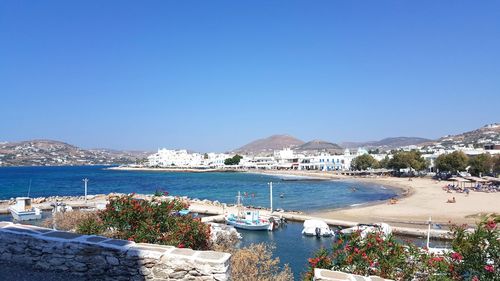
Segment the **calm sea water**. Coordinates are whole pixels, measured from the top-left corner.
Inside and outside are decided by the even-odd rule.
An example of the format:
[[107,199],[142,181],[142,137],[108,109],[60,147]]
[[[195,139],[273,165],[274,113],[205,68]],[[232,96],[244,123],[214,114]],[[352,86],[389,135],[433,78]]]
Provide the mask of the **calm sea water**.
[[[30,197],[58,195],[83,195],[84,190],[82,179],[89,178],[88,194],[95,194],[115,192],[128,193],[132,192],[150,194],[159,189],[166,191],[173,195],[186,196],[193,198],[216,200],[227,203],[234,203],[238,191],[249,194],[244,203],[248,205],[269,207],[269,193],[268,182],[273,181],[273,199],[275,208],[309,211],[324,209],[338,208],[380,200],[385,200],[396,195],[396,191],[384,187],[344,181],[282,181],[280,177],[245,173],[183,173],[137,172],[107,170],[98,166],[86,166],[82,167],[0,167],[0,199],[4,199],[27,195],[31,179]],[[282,263],[289,263],[297,280],[304,269],[308,258],[321,247],[330,247],[333,240],[329,238],[316,239],[301,236],[302,223],[289,223],[287,227],[273,232],[263,232],[241,231],[243,238],[241,246],[263,242],[272,242],[276,247],[275,256],[279,257]],[[0,214],[0,220],[9,220],[10,216]],[[352,192],[352,187],[356,187],[356,192]]]
[[[288,210],[314,210],[340,208],[355,204],[362,204],[368,202],[389,199],[397,194],[394,190],[381,186],[377,186],[346,181],[282,181],[280,177],[256,174],[242,173],[176,173],[154,172],[138,172],[107,170],[103,167],[97,166],[85,166],[81,167],[6,167],[0,168],[0,199],[5,199],[27,195],[31,180],[30,196],[35,197],[57,195],[83,195],[84,191],[82,179],[89,178],[88,194],[112,193],[110,192],[153,194],[158,188],[173,195],[186,196],[193,198],[216,200],[226,203],[234,203],[238,191],[249,194],[244,200],[245,205],[269,207],[269,193],[268,182],[273,181],[273,200],[274,208],[282,208]],[[351,187],[356,187],[356,192],[352,192]],[[279,198],[282,193],[284,198]]]

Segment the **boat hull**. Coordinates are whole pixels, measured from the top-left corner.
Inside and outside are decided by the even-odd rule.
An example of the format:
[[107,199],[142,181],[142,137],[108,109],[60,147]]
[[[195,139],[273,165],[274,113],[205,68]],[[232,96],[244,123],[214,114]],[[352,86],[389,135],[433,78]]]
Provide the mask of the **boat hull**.
[[34,211],[27,211],[19,212],[13,209],[9,209],[14,220],[16,221],[20,221],[37,220],[42,218],[42,214],[40,212]]
[[268,230],[270,226],[270,224],[248,224],[241,222],[234,221],[228,220],[227,222],[228,224],[233,226],[236,228],[248,230]]

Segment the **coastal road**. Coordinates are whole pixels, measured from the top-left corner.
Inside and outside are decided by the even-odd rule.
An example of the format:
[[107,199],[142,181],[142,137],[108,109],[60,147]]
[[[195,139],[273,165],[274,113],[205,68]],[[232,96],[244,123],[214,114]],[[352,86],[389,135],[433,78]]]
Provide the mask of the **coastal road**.
[[65,281],[69,280],[74,281],[85,281],[86,279],[80,276],[69,275],[69,273],[40,270],[14,263],[6,262],[2,261],[0,264],[0,280],[7,281],[38,281],[42,280],[51,281]]

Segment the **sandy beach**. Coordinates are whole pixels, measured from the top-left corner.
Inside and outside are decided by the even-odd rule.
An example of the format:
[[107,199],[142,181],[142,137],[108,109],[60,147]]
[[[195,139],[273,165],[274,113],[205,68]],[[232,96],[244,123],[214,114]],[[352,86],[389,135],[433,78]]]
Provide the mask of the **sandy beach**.
[[[410,182],[408,178],[386,177],[353,177],[334,174],[330,172],[308,171],[256,171],[260,173],[278,175],[295,175],[313,177],[328,178],[334,180],[352,180],[397,188],[404,190],[402,194],[397,200],[397,204],[389,204],[389,202],[383,202],[379,204],[371,204],[346,209],[328,210],[307,214],[323,218],[363,222],[367,223],[381,221],[396,224],[410,224],[423,225],[431,216],[433,221],[445,224],[452,223],[460,224],[464,223],[474,224],[482,214],[500,213],[500,193],[470,192],[469,196],[463,193],[447,193],[441,188],[450,182],[433,180],[429,178],[414,178]],[[446,203],[451,197],[456,197],[456,203]]]

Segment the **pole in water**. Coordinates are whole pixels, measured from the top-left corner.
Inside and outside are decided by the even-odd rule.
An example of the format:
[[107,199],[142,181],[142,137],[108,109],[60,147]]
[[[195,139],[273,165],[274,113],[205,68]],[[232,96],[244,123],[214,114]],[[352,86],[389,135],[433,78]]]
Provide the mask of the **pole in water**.
[[89,180],[87,179],[89,178],[84,178],[82,181],[84,182],[85,196],[85,203],[87,203],[87,184]]
[[273,210],[273,203],[272,188],[272,182],[269,182],[270,190],[270,211],[272,214]]
[[432,221],[430,216],[429,218],[428,223],[428,228],[427,239],[426,243],[427,249],[429,249],[430,243],[430,234]]

